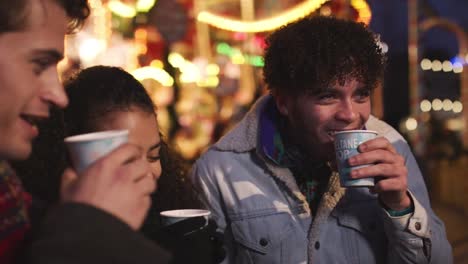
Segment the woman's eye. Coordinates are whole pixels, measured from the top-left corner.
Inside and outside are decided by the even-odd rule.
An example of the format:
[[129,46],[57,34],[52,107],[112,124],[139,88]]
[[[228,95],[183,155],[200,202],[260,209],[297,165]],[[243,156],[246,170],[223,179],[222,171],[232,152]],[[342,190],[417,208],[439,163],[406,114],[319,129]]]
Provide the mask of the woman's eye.
[[149,162],[155,162],[160,160],[160,156],[148,156],[147,159]]

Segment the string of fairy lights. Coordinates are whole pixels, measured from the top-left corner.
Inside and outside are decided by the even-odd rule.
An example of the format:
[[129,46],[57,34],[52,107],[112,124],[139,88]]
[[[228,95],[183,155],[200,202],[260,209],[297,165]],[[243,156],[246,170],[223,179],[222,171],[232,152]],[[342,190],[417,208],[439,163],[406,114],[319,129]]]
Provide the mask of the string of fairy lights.
[[[309,0],[300,3],[274,16],[266,18],[250,21],[240,20],[242,19],[229,18],[206,10],[198,13],[197,17],[197,21],[205,23],[217,28],[229,31],[250,33],[272,31],[284,25],[299,19],[308,15],[315,11],[330,0]],[[365,0],[352,0],[350,5],[358,11],[358,20],[367,24],[368,24],[371,18],[371,11]]]
[[468,63],[468,53],[463,60],[458,57],[452,62],[448,60],[443,61],[437,60],[430,60],[426,58],[422,60],[421,61],[420,66],[422,70],[426,71],[441,72],[441,71],[446,72],[460,73],[463,72],[463,65]]

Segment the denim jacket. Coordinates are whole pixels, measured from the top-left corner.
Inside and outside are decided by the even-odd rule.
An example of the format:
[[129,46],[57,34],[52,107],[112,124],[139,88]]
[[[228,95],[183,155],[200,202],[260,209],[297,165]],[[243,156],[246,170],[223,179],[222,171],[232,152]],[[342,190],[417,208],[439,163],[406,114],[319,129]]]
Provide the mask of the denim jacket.
[[414,213],[401,217],[391,217],[380,205],[376,195],[370,193],[367,188],[341,188],[337,172],[333,173],[313,219],[306,199],[300,191],[290,170],[276,165],[265,157],[258,146],[258,120],[266,101],[270,100],[271,96],[263,96],[239,124],[202,155],[193,168],[191,178],[221,231],[225,233],[225,243],[228,253],[225,263],[276,263],[280,264],[307,263],[452,263],[452,250],[446,238],[444,225],[431,209],[427,191],[422,176],[409,147],[401,135],[385,123],[371,116],[366,125],[368,129],[377,131],[379,135],[388,138],[400,154],[405,158],[408,171],[408,187],[410,196],[414,204]]

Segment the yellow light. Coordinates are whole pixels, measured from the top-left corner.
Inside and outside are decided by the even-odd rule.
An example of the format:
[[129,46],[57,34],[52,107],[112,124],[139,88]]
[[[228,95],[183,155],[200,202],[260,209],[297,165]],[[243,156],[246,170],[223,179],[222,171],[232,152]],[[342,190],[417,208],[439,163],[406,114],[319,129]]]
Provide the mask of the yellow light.
[[134,31],[136,32],[134,33],[135,39],[144,40],[146,41],[147,37],[147,33],[148,33],[146,29],[140,28]]
[[414,118],[408,118],[405,123],[406,128],[410,131],[415,130],[417,128],[418,124],[416,119]]
[[[252,21],[245,21],[237,19],[229,18],[206,11],[198,12],[197,19],[198,21],[206,23],[214,27],[230,31],[241,32],[262,32],[274,30],[282,26],[295,21],[312,13],[329,0],[307,0],[275,16],[268,18]],[[371,18],[371,11],[365,0],[352,0],[351,4],[358,12],[358,21],[368,24]]]
[[140,54],[146,54],[147,52],[147,46],[145,44],[141,43],[136,43],[135,45],[137,53]]
[[175,83],[174,82],[173,78],[165,71],[161,69],[149,66],[139,68],[133,71],[132,74],[137,80],[152,79],[160,83],[165,86],[171,86]]
[[421,62],[421,67],[423,70],[427,70],[431,69],[432,65],[432,62],[428,59],[423,59]]
[[461,131],[465,129],[465,123],[463,119],[464,118],[454,118],[446,121],[446,125],[447,129],[448,129],[452,131]]
[[201,75],[199,70],[196,65],[188,61],[185,61],[180,67],[181,72],[182,72],[180,76],[180,81],[184,83],[194,83],[200,80],[201,79]]
[[461,73],[463,70],[463,65],[461,63],[457,62],[453,64],[453,69],[454,73]]
[[444,61],[442,65],[442,69],[444,72],[448,72],[452,71],[453,67],[452,68],[452,64],[451,62],[446,60],[447,61]]
[[154,59],[156,60],[152,60],[150,64],[150,66],[154,67],[155,68],[163,69],[164,67],[164,65],[162,61],[160,60]]
[[327,6],[322,6],[324,7],[320,8],[320,14],[323,16],[330,16],[332,12],[331,8]]
[[170,63],[173,67],[178,68],[185,64],[185,60],[180,54],[176,53],[170,53],[168,57],[169,64]]
[[243,55],[239,53],[238,54],[234,54],[231,58],[233,64],[243,64],[245,63],[245,59]]
[[420,107],[421,111],[424,112],[429,112],[431,109],[431,102],[427,100],[423,100],[422,102],[421,100]]
[[444,99],[442,103],[443,105],[442,107],[444,111],[451,111],[453,107],[453,105],[452,101],[448,99]]
[[218,28],[230,31],[243,32],[260,32],[271,31],[291,22],[299,19],[313,12],[317,9],[324,3],[329,0],[309,0],[299,4],[275,16],[269,18],[252,21],[244,21],[236,19],[228,18],[206,11],[200,12],[197,16],[197,20]]
[[89,38],[85,40],[80,44],[78,52],[81,59],[82,60],[86,62],[89,62],[93,60],[103,51],[105,47],[105,43],[103,41],[92,38]]
[[432,70],[438,72],[436,71],[441,71],[442,69],[442,63],[438,60],[434,60],[432,63]]
[[458,113],[462,112],[463,108],[463,104],[459,101],[454,101],[452,106],[452,110],[454,113]]
[[211,87],[215,87],[218,86],[219,82],[219,78],[215,76],[211,76],[205,81],[207,82],[207,86]]
[[136,7],[136,9],[140,12],[148,12],[154,5],[156,1],[157,0],[138,0]]
[[369,24],[371,17],[371,11],[366,1],[364,0],[351,0],[351,4],[358,12],[358,21],[367,24]]
[[439,99],[434,99],[432,102],[432,108],[434,111],[438,111],[442,109],[443,105],[442,101]]
[[209,76],[210,75],[214,76],[219,74],[220,69],[218,65],[216,64],[208,64],[206,68],[206,72]]
[[112,0],[108,2],[108,7],[111,12],[119,16],[127,18],[131,18],[135,16],[137,12],[136,11],[134,7],[124,3],[118,0]]
[[181,72],[186,73],[192,73],[196,72],[198,74],[200,73],[199,68],[193,63],[189,61],[184,61],[184,62],[180,67]]

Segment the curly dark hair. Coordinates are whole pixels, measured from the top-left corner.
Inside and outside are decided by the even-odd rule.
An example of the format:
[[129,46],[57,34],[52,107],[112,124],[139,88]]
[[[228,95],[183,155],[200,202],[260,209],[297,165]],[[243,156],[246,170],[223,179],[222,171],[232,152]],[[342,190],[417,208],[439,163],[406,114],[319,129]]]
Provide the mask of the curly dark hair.
[[[0,33],[22,30],[27,24],[30,6],[30,0],[2,0],[0,3]],[[53,0],[63,8],[69,18],[68,29],[68,33],[74,33],[81,27],[90,13],[90,8],[87,0]]]
[[64,111],[67,135],[74,135],[96,131],[96,125],[104,115],[117,111],[130,111],[132,107],[136,107],[146,113],[155,114],[155,107],[151,99],[140,82],[135,79],[132,75],[117,67],[101,66],[95,66],[83,70],[77,74],[74,75],[64,82],[65,89],[69,98],[69,104]]
[[330,17],[315,16],[305,18],[282,27],[267,38],[267,46],[264,57],[264,80],[272,94],[278,93],[299,94],[306,92],[316,93],[336,82],[344,82],[348,77],[356,78],[363,83],[370,89],[374,89],[383,76],[385,65],[385,57],[377,43],[377,38],[364,24]]
[[[64,115],[66,136],[96,131],[96,125],[102,117],[117,111],[130,111],[135,108],[147,113],[155,115],[155,107],[150,97],[141,83],[130,74],[120,68],[105,66],[95,66],[83,70],[65,82],[65,88],[71,104],[64,110]],[[152,212],[174,209],[196,208],[200,206],[190,182],[187,177],[189,167],[177,152],[166,143],[163,138],[160,154],[161,158],[162,174],[158,181],[158,191],[154,193]]]

